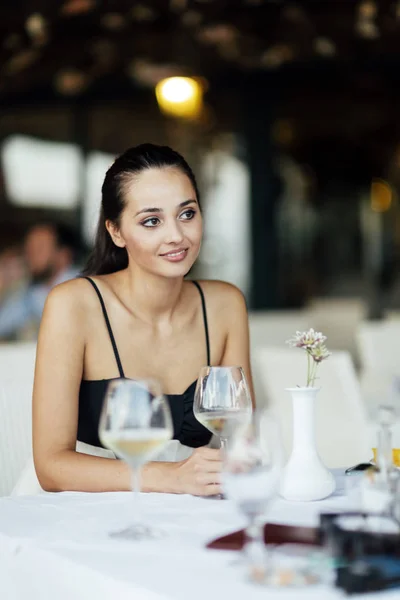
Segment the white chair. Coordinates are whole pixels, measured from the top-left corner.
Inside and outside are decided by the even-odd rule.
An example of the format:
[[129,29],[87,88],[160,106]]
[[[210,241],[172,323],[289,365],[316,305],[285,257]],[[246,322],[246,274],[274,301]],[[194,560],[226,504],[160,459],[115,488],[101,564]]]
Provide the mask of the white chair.
[[361,392],[364,405],[365,405],[371,425],[371,445],[377,448],[377,435],[379,428],[379,407],[383,405],[394,407],[396,417],[391,429],[393,448],[400,448],[400,378],[392,372],[381,369],[380,370],[364,369],[359,375]]
[[254,387],[257,405],[261,406],[265,404],[265,394],[258,362],[256,358],[259,349],[265,346],[273,346],[279,348],[284,348],[286,340],[292,337],[296,331],[303,331],[313,327],[309,313],[303,310],[295,311],[296,310],[284,311],[273,310],[269,311],[255,311],[249,313],[250,353]]
[[[400,348],[400,321],[388,320],[382,321],[365,321],[359,325],[356,338],[361,359],[360,382],[363,400],[369,415],[373,432],[372,446],[377,446],[376,435],[378,427],[378,407],[382,404],[392,404],[400,414],[400,402],[398,388],[398,380],[400,376],[399,354]],[[394,447],[400,448],[400,422],[396,422],[392,430]]]
[[365,321],[360,324],[358,328],[356,337],[361,361],[361,366],[363,370],[371,370],[389,372],[400,374],[399,356],[400,350],[400,322],[392,319],[387,321]]
[[0,496],[10,494],[32,452],[32,435],[31,431],[32,415],[32,396],[36,349],[36,343],[12,343],[0,345]]
[[[9,495],[37,494],[42,491],[35,472],[32,455],[32,398],[36,351],[36,343],[10,343],[0,345],[0,496]],[[104,449],[100,449],[78,442],[77,451],[101,456],[114,457],[113,453]]]
[[[316,438],[318,450],[322,460],[329,468],[343,468],[371,459],[370,429],[365,408],[362,401],[356,374],[349,352],[334,352],[329,359],[320,365],[316,385],[321,388],[317,396],[316,413]],[[277,416],[281,426],[284,445],[288,457],[292,447],[292,407],[290,394],[284,388],[305,385],[307,362],[305,352],[299,349],[282,349],[265,347],[258,350],[257,360],[269,406]]]
[[36,356],[36,342],[11,342],[7,343],[0,343],[0,382],[4,377],[13,378],[19,380],[26,377],[33,382]]

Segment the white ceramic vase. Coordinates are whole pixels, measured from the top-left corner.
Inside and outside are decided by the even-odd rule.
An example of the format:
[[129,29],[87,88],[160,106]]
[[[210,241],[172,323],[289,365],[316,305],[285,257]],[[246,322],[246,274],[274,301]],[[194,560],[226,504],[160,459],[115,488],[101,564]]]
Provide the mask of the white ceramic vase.
[[313,501],[325,498],[332,494],[336,486],[335,480],[332,474],[323,464],[318,454],[315,437],[315,406],[316,398],[319,388],[309,387],[287,388],[291,394],[293,407],[293,449],[287,464],[284,469],[281,481],[280,492],[283,497],[290,501]]

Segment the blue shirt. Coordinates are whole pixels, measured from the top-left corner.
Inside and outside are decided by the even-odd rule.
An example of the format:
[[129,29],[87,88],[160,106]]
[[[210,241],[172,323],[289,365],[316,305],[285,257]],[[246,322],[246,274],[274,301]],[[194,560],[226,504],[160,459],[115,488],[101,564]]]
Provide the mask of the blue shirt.
[[31,323],[39,324],[41,319],[42,314],[47,296],[52,287],[63,282],[76,277],[79,273],[79,269],[71,267],[61,272],[50,286],[46,284],[32,284],[21,290],[10,295],[0,306],[0,338],[17,335],[22,328]]

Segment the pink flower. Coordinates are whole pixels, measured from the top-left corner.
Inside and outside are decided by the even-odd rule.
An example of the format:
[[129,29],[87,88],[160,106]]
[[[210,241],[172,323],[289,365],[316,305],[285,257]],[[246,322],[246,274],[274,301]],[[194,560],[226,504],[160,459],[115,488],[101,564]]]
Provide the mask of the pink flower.
[[299,347],[306,351],[307,357],[307,381],[306,385],[311,387],[315,384],[317,368],[320,363],[331,355],[324,343],[327,338],[320,332],[315,331],[312,328],[308,331],[304,332],[296,331],[295,335],[286,342],[288,344],[293,347]]
[[309,331],[303,332],[297,331],[293,337],[289,339],[286,343],[293,347],[298,347],[306,349],[311,349],[320,345],[324,343],[327,338],[320,332],[316,332],[312,327]]
[[316,363],[319,363],[328,358],[331,354],[323,344],[314,347],[309,350],[309,352],[311,356]]

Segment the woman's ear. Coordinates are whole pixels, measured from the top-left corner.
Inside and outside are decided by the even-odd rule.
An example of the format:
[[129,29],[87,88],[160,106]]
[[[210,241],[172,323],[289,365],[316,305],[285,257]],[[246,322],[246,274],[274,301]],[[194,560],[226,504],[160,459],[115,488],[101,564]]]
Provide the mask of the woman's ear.
[[119,229],[115,223],[109,220],[108,219],[105,223],[106,228],[113,242],[117,247],[124,248],[126,244],[121,235],[120,229]]

